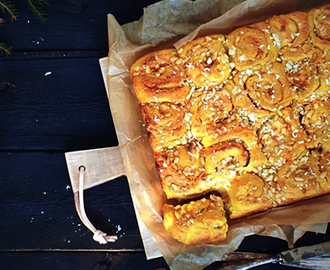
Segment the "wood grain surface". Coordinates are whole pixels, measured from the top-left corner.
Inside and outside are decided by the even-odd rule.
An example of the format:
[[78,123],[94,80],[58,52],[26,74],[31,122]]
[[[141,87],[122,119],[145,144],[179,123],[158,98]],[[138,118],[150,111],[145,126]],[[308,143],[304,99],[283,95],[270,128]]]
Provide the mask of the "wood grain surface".
[[[96,270],[115,269],[169,269],[163,258],[148,261],[146,260],[126,178],[122,177],[86,191],[85,195],[87,215],[96,226],[110,234],[116,234],[119,238],[117,242],[101,246],[92,240],[92,234],[81,223],[75,211],[71,186],[64,156],[64,152],[116,146],[117,141],[99,65],[99,58],[106,56],[108,49],[106,15],[111,12],[121,24],[140,19],[144,8],[156,0],[77,0],[72,6],[65,0],[51,1],[48,11],[49,23],[44,24],[36,20],[29,8],[26,0],[16,0],[15,3],[20,13],[17,21],[12,21],[6,16],[6,21],[0,29],[0,40],[13,48],[13,55],[0,58],[0,210],[0,269],[89,269]],[[288,248],[284,241],[268,237],[250,236],[245,239],[238,250],[271,253],[278,253]],[[297,242],[298,246],[330,240],[329,229],[326,235],[307,233]],[[266,265],[258,268],[264,270],[283,269],[294,269],[276,265]],[[206,269],[216,269],[222,263],[214,263]]]

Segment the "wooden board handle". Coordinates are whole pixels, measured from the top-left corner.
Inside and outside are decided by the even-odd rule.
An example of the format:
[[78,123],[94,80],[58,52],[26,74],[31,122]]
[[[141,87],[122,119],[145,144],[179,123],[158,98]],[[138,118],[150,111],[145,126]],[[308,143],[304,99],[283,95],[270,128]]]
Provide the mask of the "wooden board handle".
[[79,189],[79,169],[81,166],[85,166],[84,190],[101,184],[119,177],[126,174],[126,169],[120,151],[119,146],[116,147],[104,148],[90,150],[70,152],[65,153],[66,160],[71,183],[72,189],[75,194]]
[[69,152],[65,154],[66,160],[71,182],[73,193],[74,191],[74,197],[75,205],[78,215],[85,226],[94,234],[93,239],[101,244],[105,244],[109,242],[114,242],[118,239],[116,235],[111,235],[109,236],[105,233],[95,228],[86,215],[84,203],[84,190],[114,179],[125,174],[126,170],[124,165],[119,147],[104,148],[84,151]]

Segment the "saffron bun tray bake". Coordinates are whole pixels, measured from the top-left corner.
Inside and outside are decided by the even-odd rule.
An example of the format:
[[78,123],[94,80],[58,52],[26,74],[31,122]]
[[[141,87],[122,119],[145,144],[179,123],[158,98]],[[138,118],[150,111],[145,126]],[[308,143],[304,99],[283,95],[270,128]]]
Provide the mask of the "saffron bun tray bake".
[[330,113],[330,4],[305,12],[296,11],[289,14],[273,16],[261,22],[239,27],[227,35],[217,34],[197,38],[178,48],[173,48],[152,52],[143,56],[131,66],[130,73],[133,88],[137,97],[162,186],[168,200],[163,207],[164,227],[174,238],[187,245],[218,242],[225,239],[228,228],[227,221],[330,192],[330,133],[329,129]]

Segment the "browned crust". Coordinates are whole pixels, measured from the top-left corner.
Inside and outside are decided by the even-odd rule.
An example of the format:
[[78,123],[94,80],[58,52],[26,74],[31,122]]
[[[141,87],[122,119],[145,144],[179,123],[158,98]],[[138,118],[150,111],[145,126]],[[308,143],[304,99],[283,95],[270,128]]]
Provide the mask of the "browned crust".
[[[171,49],[150,53],[139,59],[130,69],[133,88],[141,104],[141,110],[163,189],[168,199],[189,200],[213,191],[221,193],[228,216],[232,219],[325,194],[330,192],[329,152],[330,146],[330,91],[330,56],[329,52],[330,22],[330,4],[307,12],[298,12],[275,16],[261,22],[241,27],[226,35],[213,35],[195,39],[177,50]],[[179,213],[188,206],[172,206],[165,204],[164,209],[164,226],[175,238],[186,244],[198,244],[218,241],[226,236],[222,231],[217,238],[208,228],[194,238],[189,238],[190,226],[178,227],[182,222]],[[190,208],[204,205],[192,202]],[[177,221],[170,224],[166,221],[170,217]]]

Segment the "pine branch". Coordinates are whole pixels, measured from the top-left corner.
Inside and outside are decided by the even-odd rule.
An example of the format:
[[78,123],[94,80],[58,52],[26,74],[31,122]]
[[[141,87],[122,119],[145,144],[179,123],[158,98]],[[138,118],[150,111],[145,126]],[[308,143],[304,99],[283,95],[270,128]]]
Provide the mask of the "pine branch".
[[27,1],[32,11],[39,20],[44,23],[48,22],[47,14],[46,11],[46,7],[49,6],[49,0],[29,0]]
[[3,43],[0,43],[0,54],[6,53],[4,54],[9,55],[10,55],[12,50],[10,46],[9,48],[6,44]]
[[74,4],[75,2],[75,0],[67,0],[70,4]]
[[11,1],[1,0],[0,1],[0,11],[5,14],[6,12],[10,15],[12,20],[17,20],[18,14],[18,13],[15,6]]

